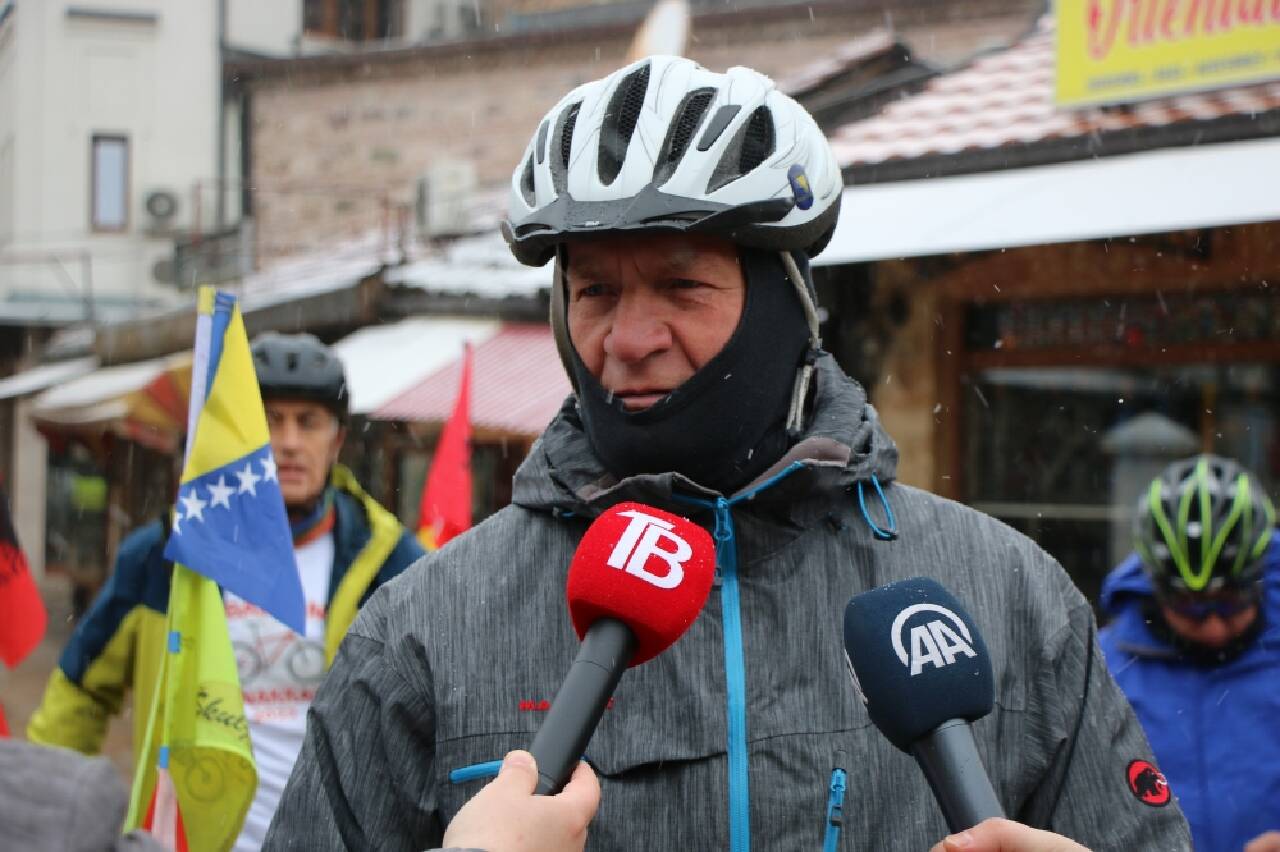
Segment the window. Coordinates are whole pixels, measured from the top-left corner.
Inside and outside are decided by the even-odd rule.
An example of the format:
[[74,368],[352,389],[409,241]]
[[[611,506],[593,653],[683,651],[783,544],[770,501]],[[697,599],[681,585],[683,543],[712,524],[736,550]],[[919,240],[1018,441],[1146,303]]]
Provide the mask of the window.
[[303,0],[303,25],[305,34],[357,42],[401,37],[403,30],[403,0]]
[[104,231],[124,231],[128,224],[129,177],[129,154],[127,137],[116,135],[94,135],[92,139],[92,163],[91,222],[93,230]]

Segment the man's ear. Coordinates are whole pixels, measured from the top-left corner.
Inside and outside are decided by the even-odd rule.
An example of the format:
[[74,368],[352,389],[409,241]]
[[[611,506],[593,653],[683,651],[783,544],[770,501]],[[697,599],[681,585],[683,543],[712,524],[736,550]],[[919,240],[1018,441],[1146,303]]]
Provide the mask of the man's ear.
[[348,434],[348,430],[347,426],[339,422],[330,453],[329,463],[331,467],[337,461]]

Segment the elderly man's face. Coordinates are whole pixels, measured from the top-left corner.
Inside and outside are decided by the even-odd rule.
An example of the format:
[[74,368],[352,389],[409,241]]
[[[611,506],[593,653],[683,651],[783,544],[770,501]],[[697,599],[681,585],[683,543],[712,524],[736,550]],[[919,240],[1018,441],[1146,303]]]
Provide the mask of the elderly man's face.
[[735,246],[726,240],[704,236],[650,234],[571,243],[568,254],[568,330],[574,346],[589,372],[630,411],[648,408],[692,376],[725,346],[739,323],[745,297],[745,284]]
[[264,402],[272,450],[277,466],[277,477],[286,506],[290,509],[306,509],[318,498],[326,485],[328,472],[338,457],[346,432],[332,412],[321,404],[309,401],[272,399]]

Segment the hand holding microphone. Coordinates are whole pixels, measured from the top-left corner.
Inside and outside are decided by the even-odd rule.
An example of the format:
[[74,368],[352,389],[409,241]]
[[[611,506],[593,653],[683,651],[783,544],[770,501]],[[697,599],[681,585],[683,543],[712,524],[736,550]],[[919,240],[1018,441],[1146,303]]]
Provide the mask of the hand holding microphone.
[[450,823],[443,838],[443,847],[493,850],[503,852],[572,852],[585,848],[587,828],[599,805],[601,789],[593,772],[585,763],[579,763],[565,789],[555,796],[534,796],[534,790],[539,778],[533,759],[527,752],[514,751],[505,756],[499,775],[463,806]]
[[585,749],[624,670],[653,658],[675,642],[696,620],[710,591],[715,569],[715,549],[709,533],[686,519],[637,503],[621,503],[602,514],[586,531],[571,562],[566,592],[573,625],[583,644],[531,745],[540,778],[536,794],[559,793]]
[[921,577],[890,584],[853,597],[847,605],[844,623],[845,646],[855,684],[866,705],[871,720],[894,745],[915,757],[925,775],[950,829],[958,833],[992,817],[1003,817],[1003,812],[976,749],[969,723],[990,713],[994,702],[993,676],[986,647],[971,618],[952,595],[934,580]]

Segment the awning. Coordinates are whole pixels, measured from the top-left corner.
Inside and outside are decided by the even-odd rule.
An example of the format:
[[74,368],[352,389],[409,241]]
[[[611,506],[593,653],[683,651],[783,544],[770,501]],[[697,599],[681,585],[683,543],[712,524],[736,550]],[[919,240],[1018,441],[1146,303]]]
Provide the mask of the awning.
[[962,176],[845,188],[840,219],[829,247],[815,260],[815,266],[1056,243],[1280,220],[1280,139],[1271,139],[1159,150],[1101,159]]
[[40,365],[0,380],[0,399],[5,399],[33,394],[55,385],[75,379],[92,371],[99,364],[95,357],[85,357],[67,361]]
[[33,400],[31,412],[37,424],[47,430],[99,435],[109,431],[164,451],[172,451],[178,436],[186,427],[178,411],[184,403],[189,383],[191,353],[184,352],[131,364],[101,368],[59,385],[48,388]]
[[335,344],[334,349],[344,364],[351,393],[353,413],[368,414],[459,357],[465,342],[482,343],[499,332],[502,323],[495,321],[446,318],[412,318],[388,325],[367,327],[357,331]]
[[[556,413],[570,391],[570,386],[559,359],[549,325],[505,324],[495,335],[475,344],[472,386],[472,425],[478,435],[489,434],[532,438],[540,434]],[[442,422],[449,417],[456,397],[461,371],[461,346],[452,361],[436,370],[373,412],[371,416],[380,419]]]

